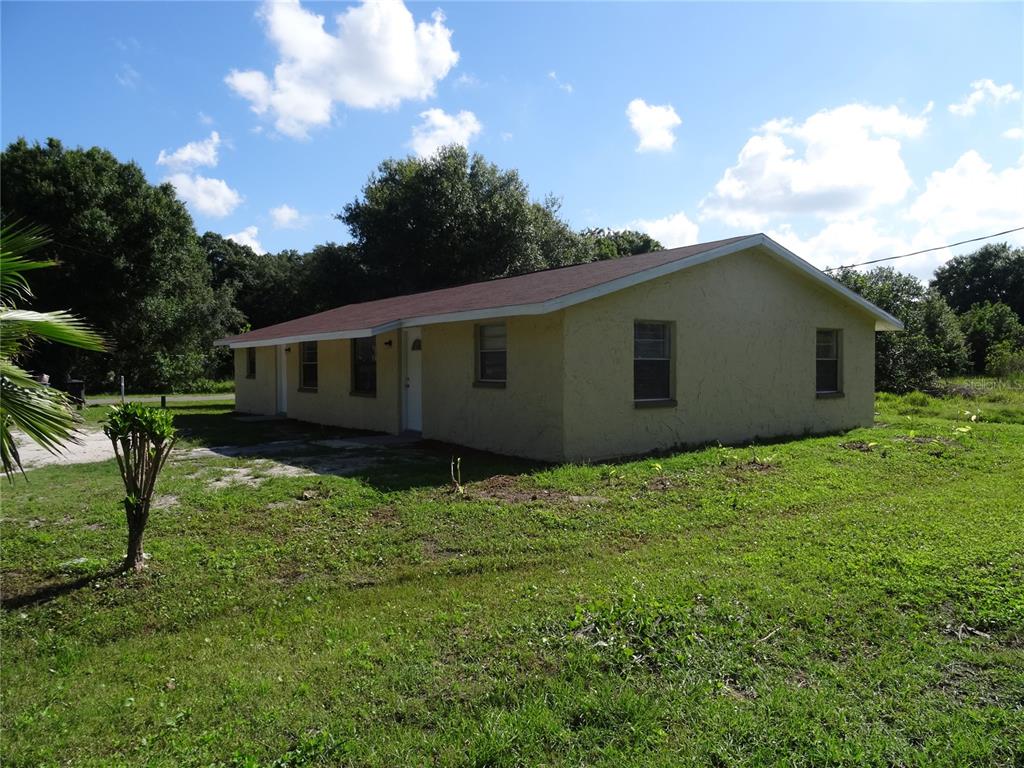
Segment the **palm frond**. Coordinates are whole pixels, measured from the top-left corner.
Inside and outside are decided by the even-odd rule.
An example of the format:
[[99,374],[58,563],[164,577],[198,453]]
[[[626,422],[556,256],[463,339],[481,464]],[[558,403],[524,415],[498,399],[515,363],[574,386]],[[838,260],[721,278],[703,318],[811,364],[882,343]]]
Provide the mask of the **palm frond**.
[[32,379],[27,372],[9,361],[0,359],[0,462],[3,472],[10,477],[16,469],[21,469],[21,463],[13,433],[14,428],[20,431],[32,440],[54,454],[59,453],[64,443],[77,441],[76,435],[78,420],[70,407],[66,396],[63,392],[40,384]]
[[101,351],[106,347],[103,338],[81,319],[64,311],[42,312],[13,309],[0,309],[0,327],[5,336],[9,335],[21,339],[32,337],[94,351]]
[[67,312],[41,312],[15,309],[14,302],[33,297],[25,273],[53,265],[53,262],[28,259],[26,254],[49,242],[41,228],[2,221],[0,225],[0,467],[10,480],[16,469],[23,469],[14,434],[18,430],[50,452],[57,454],[65,443],[76,441],[76,426],[79,422],[64,393],[38,383],[15,362],[27,342],[40,339],[96,351],[104,349],[104,340],[83,321]]
[[24,273],[34,270],[53,266],[55,262],[51,261],[27,259],[26,254],[50,242],[41,226],[23,225],[19,222],[4,222],[0,227],[0,302],[9,307],[13,302],[28,299],[33,295]]

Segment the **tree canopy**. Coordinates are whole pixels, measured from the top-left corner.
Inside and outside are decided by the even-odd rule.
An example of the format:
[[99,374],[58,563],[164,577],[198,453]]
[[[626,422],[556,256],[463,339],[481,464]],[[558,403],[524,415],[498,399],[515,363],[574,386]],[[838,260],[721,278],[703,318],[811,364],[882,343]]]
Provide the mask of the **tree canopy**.
[[891,267],[879,267],[867,272],[858,272],[852,269],[841,269],[835,276],[837,280],[905,323],[905,330],[901,332],[876,334],[876,368],[875,377],[876,388],[888,391],[903,392],[932,386],[938,377],[962,372],[967,361],[967,348],[956,316],[941,295],[926,288],[920,280],[912,275],[901,273]]
[[191,218],[170,184],[151,186],[136,163],[121,163],[109,152],[100,148],[67,149],[55,138],[42,145],[19,140],[9,145],[0,158],[3,170],[0,190],[5,216],[42,226],[51,239],[39,252],[40,257],[58,262],[58,267],[41,273],[35,283],[34,310],[68,310],[89,320],[109,342],[109,356],[52,345],[34,350],[26,361],[33,369],[46,372],[57,381],[77,376],[101,383],[123,373],[130,385],[169,386],[203,375],[212,341],[237,321],[228,293],[214,291],[209,267],[194,230]]
[[986,302],[1007,304],[1024,323],[1024,248],[1012,248],[1005,243],[987,244],[970,254],[955,257],[937,269],[931,285],[945,297],[951,307],[958,313],[965,313],[975,305]]
[[983,302],[973,306],[960,317],[960,323],[970,349],[970,360],[973,371],[977,373],[985,373],[991,348],[996,345],[1007,344],[1011,350],[1018,349],[1024,345],[1024,326],[1010,307],[1000,302]]
[[604,260],[657,251],[665,249],[661,243],[646,233],[633,230],[613,230],[605,228],[592,228],[584,230],[581,234],[588,252],[590,261]]
[[449,145],[428,158],[389,159],[380,164],[363,189],[360,198],[346,205],[336,217],[349,227],[356,250],[370,280],[366,288],[371,296],[400,294],[518,274],[587,260],[582,240],[558,215],[558,201],[550,197],[541,202],[531,201],[526,185],[515,170],[502,170],[479,155],[470,155],[464,147]]

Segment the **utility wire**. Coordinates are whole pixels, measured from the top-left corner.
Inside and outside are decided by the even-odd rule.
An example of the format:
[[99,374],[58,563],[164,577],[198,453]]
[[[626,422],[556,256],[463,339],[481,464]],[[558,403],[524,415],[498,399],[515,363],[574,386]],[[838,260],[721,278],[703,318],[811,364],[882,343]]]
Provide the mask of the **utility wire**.
[[969,239],[949,244],[925,249],[900,255],[880,258],[858,263],[827,268],[823,270],[826,273],[838,270],[845,269],[899,259],[954,247],[965,244],[993,238],[1012,233],[1024,230],[1024,226],[1019,227],[987,235]]

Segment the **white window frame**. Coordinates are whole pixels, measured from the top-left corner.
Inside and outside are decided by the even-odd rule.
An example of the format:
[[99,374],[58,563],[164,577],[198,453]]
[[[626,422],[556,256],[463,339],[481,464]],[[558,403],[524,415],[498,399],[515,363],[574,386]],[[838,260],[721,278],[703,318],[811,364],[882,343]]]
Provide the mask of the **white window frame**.
[[[319,355],[318,342],[313,341],[309,342],[299,342],[299,390],[306,392],[315,392],[318,390],[319,374]],[[316,367],[317,375],[317,384],[312,386],[306,383],[306,365],[311,365]],[[315,350],[315,360],[308,362],[305,359],[304,352],[308,344]]]
[[[841,329],[833,328],[817,328],[815,335],[815,391],[817,395],[838,395],[843,393],[842,378],[842,334]],[[835,389],[821,389],[818,380],[818,365],[822,362],[829,362],[835,364]],[[833,357],[820,357],[818,336],[823,333],[831,333],[833,338],[832,344],[833,352]]]
[[[662,403],[674,403],[674,363],[675,341],[674,325],[673,321],[657,320],[642,320],[638,319],[633,322],[633,333],[631,341],[633,345],[633,394],[634,402],[639,404]],[[662,361],[667,363],[668,373],[668,383],[666,397],[646,398],[637,397],[636,388],[636,363],[641,360],[648,361]],[[668,357],[636,357],[636,335],[638,327],[645,325],[662,326],[667,334],[665,340],[668,352]]]
[[[498,323],[485,323],[477,325],[475,331],[474,382],[484,386],[503,386],[507,385],[508,369],[508,330],[506,322]],[[489,379],[483,378],[483,354],[488,353],[495,353],[502,352],[505,358],[505,377],[500,379]],[[504,347],[497,349],[483,349],[483,342],[484,328],[501,328],[505,337]]]

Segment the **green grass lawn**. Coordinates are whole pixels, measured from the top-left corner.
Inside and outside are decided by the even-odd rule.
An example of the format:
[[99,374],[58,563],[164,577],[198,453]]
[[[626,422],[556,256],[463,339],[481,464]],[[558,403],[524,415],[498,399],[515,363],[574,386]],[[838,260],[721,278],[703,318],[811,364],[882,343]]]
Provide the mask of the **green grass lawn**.
[[[2,761],[4,765],[453,766],[753,766],[1020,766],[1024,761],[1024,390],[995,386],[946,398],[880,396],[877,425],[843,435],[798,439],[752,448],[712,448],[661,458],[588,466],[543,466],[463,452],[464,497],[448,489],[449,454],[441,445],[402,453],[357,477],[268,477],[259,486],[210,487],[209,476],[248,465],[243,458],[169,462],[157,491],[174,503],[153,513],[148,530],[149,569],[140,576],[104,575],[123,556],[125,535],[118,474],[112,462],[37,470],[2,491]],[[282,422],[238,423],[219,405],[178,409],[190,445],[292,438],[309,427]]]

